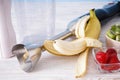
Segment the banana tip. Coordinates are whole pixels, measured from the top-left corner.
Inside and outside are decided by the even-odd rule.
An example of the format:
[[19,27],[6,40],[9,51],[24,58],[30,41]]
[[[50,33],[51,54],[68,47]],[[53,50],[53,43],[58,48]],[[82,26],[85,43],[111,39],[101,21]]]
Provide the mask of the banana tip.
[[90,10],[94,11],[96,9],[94,8]]

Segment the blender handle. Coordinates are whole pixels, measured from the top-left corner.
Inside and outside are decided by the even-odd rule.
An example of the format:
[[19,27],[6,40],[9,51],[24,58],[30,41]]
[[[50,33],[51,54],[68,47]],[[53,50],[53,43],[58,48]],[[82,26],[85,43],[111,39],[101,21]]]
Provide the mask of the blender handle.
[[[109,19],[108,18],[113,16],[119,13],[120,13],[120,1],[119,1],[115,3],[110,3],[104,6],[103,8],[99,9],[95,9],[96,16],[97,16],[100,21],[101,22],[105,20],[105,19]],[[86,15],[89,15],[89,13],[87,13],[83,15],[78,17],[78,18],[75,19],[69,22],[68,27],[70,27],[74,25],[80,18]]]
[[[104,6],[103,8],[99,9],[95,9],[95,11],[96,15],[100,21],[102,21],[106,19],[115,15],[120,12],[120,1],[119,1],[115,3],[110,3]],[[89,15],[89,13],[87,13],[75,19],[69,23],[70,26],[72,22],[73,23],[76,19],[76,21],[80,19],[82,17],[86,15]]]
[[116,2],[118,3],[110,3],[107,5],[106,5],[101,9],[96,9],[95,12],[99,20],[102,21],[110,17],[111,17],[120,12],[120,1]]

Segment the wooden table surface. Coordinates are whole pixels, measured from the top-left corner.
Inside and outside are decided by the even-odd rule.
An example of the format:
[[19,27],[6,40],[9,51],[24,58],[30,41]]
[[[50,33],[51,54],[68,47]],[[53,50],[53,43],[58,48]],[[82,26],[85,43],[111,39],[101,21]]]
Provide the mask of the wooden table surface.
[[[0,80],[76,80],[75,75],[75,66],[78,56],[64,57],[66,56],[58,56],[47,53],[49,52],[44,52],[38,63],[33,71],[34,72],[27,73],[25,72],[20,69],[19,64],[16,58],[17,57],[15,57],[8,59],[0,59]],[[55,34],[61,33],[60,32],[65,30],[67,25],[70,21],[83,14],[88,12],[90,9],[95,8],[100,8],[105,4],[108,2],[76,2],[78,3],[72,2],[66,2],[62,3],[57,3],[56,6],[56,30]],[[88,65],[87,70],[87,74],[82,78],[76,79],[79,80],[120,80],[120,73],[104,74],[99,73],[99,72],[97,69],[91,53],[90,51]],[[111,20],[104,22],[107,23],[103,25],[100,37],[100,42],[101,40],[104,44],[105,46],[105,39],[104,35],[106,31],[111,25],[116,23],[120,23],[120,16],[117,16],[112,19],[109,19]]]

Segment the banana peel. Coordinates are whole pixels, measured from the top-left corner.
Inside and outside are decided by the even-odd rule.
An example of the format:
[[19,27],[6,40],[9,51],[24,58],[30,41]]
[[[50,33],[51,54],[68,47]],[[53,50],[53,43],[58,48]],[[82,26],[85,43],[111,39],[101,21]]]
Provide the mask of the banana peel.
[[90,37],[91,38],[98,39],[100,34],[101,29],[101,25],[100,22],[96,16],[95,12],[92,8],[92,10],[90,10],[90,19],[86,27],[85,32],[85,37]]
[[62,55],[69,56],[76,55],[82,52],[88,47],[101,47],[102,45],[102,44],[99,40],[95,39],[93,39],[85,37],[86,38],[80,38],[72,41],[68,41],[60,40],[61,39],[53,41],[49,40],[47,40],[44,42],[44,46],[46,50],[47,50],[51,53],[57,55]]
[[49,52],[55,55],[61,56],[65,56],[67,55],[60,54],[53,46],[54,41],[52,40],[45,40],[44,43],[44,48]]
[[[78,78],[82,77],[86,74],[87,66],[85,66],[89,63],[87,63],[88,59],[87,61],[88,57],[88,55],[90,48],[87,48],[86,50],[79,55],[76,66],[76,72],[75,77]],[[82,65],[81,66],[81,64],[82,64]]]
[[[87,70],[87,62],[89,50],[92,48],[90,47],[102,47],[102,45],[99,41],[95,40],[98,39],[98,38],[100,34],[101,29],[101,25],[98,19],[97,18],[95,13],[93,9],[91,10],[90,11],[90,17],[85,17],[83,18],[79,21],[78,22],[76,25],[75,34],[78,39],[74,40],[75,41],[69,42],[61,40],[51,41],[53,40],[46,40],[44,43],[44,48],[49,52],[56,55],[63,56],[70,56],[79,54],[79,57],[77,61],[76,68],[76,78],[80,78],[80,77],[84,76]],[[83,38],[83,44],[81,41],[80,44],[78,43],[81,38],[82,40]],[[77,47],[74,46],[73,48],[73,45],[77,45]],[[81,48],[83,46],[84,46],[82,50]],[[81,50],[78,50],[79,47]],[[82,26],[79,25],[83,24],[82,25]],[[78,40],[78,42],[76,41]],[[70,50],[69,48],[70,46]],[[87,19],[84,19],[85,18]],[[82,20],[83,19],[85,20]],[[81,45],[82,43],[82,46]]]
[[[90,11],[90,18],[87,25],[86,24],[85,33],[81,33],[86,35],[85,36],[85,37],[89,37],[94,39],[98,39],[100,34],[101,29],[101,25],[98,19],[97,18],[95,13],[93,9],[91,10]],[[75,74],[76,78],[80,78],[80,77],[84,76],[87,70],[87,64],[88,60],[86,59],[88,59],[88,55],[90,48],[87,48],[85,51],[80,54],[77,62],[76,69],[76,76]]]
[[[43,47],[50,53],[54,55],[61,56],[70,56],[77,55],[77,53],[73,54],[69,53],[71,54],[61,53],[55,49],[53,45],[55,42],[56,41],[50,40],[45,40],[44,42],[44,46]],[[79,53],[78,52],[78,54],[79,54]]]

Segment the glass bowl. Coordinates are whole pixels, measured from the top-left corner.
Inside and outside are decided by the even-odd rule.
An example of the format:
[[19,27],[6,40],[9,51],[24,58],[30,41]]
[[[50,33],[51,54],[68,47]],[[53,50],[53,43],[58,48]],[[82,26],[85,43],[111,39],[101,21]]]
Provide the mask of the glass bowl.
[[[119,60],[120,61],[120,49],[117,49],[113,47],[104,47],[100,48],[93,48],[92,51],[93,56],[97,66],[98,70],[103,73],[107,73],[120,72],[120,62],[119,63],[100,63],[96,58],[97,51],[98,52],[100,51],[105,52],[107,51],[105,50],[109,50],[107,49],[112,48],[116,50],[117,54],[117,56]],[[106,54],[107,53],[105,53],[105,54]]]

